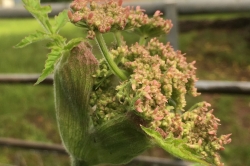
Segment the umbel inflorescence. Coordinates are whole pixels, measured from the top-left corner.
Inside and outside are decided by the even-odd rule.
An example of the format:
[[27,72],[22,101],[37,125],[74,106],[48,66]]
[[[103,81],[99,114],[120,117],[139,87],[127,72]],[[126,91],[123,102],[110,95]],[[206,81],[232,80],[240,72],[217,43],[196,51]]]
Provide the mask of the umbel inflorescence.
[[103,33],[120,30],[132,30],[136,32],[141,35],[145,34],[150,35],[149,37],[157,36],[168,33],[172,26],[172,25],[170,20],[165,20],[161,17],[162,13],[160,11],[156,11],[153,17],[149,17],[145,14],[143,9],[138,6],[135,8],[129,6],[125,7],[122,7],[122,0],[115,1],[99,0],[75,0],[70,4],[71,9],[68,13],[69,19],[70,17],[71,22],[78,26],[88,29],[88,38],[94,39],[96,31]]
[[224,144],[231,142],[230,134],[217,137],[217,131],[220,120],[214,116],[209,108],[210,104],[205,102],[198,103],[189,110],[185,110],[186,102],[185,98],[186,94],[197,96],[198,94],[194,85],[197,80],[195,73],[194,62],[188,64],[185,57],[180,51],[176,51],[171,47],[169,43],[165,44],[161,43],[156,37],[168,33],[172,26],[171,21],[161,18],[162,13],[158,11],[151,17],[147,16],[140,7],[123,7],[121,0],[117,1],[111,0],[100,3],[92,0],[75,0],[71,5],[72,10],[68,13],[72,24],[88,29],[88,38],[95,38],[96,31],[102,33],[120,31],[131,31],[140,35],[144,38],[152,38],[147,42],[136,43],[131,46],[127,46],[124,42],[116,48],[110,49],[109,52],[113,59],[120,69],[125,70],[128,74],[127,79],[122,81],[116,80],[113,74],[109,68],[108,62],[101,58],[99,68],[94,76],[96,79],[95,89],[92,93],[90,103],[92,108],[91,115],[96,126],[98,126],[122,114],[134,114],[140,118],[139,122],[143,121],[142,125],[156,131],[161,135],[163,139],[171,135],[175,138],[186,140],[186,145],[192,149],[195,154],[201,154],[203,160],[207,161],[216,165],[223,165],[217,152],[224,149]]

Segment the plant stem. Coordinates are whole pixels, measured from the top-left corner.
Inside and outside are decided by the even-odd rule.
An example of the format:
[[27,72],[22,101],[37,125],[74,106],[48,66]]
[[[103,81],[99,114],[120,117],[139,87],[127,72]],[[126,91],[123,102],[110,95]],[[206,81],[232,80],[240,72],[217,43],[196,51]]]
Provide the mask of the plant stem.
[[[122,36],[120,31],[115,31],[114,34],[115,39],[118,47],[120,47],[124,45],[123,36]],[[121,56],[123,55],[118,55],[115,60],[116,64],[118,65],[121,61],[123,57]]]
[[120,31],[115,31],[114,33],[116,41],[117,41],[117,45],[120,46],[124,45],[123,44],[123,36],[122,36]]
[[120,69],[114,61],[112,56],[107,47],[104,39],[101,33],[100,32],[96,32],[96,38],[95,38],[98,45],[104,57],[108,64],[111,71],[122,80],[127,80],[128,78],[127,73],[123,70]]
[[139,44],[143,46],[146,44],[146,40],[147,36],[141,36],[139,40]]

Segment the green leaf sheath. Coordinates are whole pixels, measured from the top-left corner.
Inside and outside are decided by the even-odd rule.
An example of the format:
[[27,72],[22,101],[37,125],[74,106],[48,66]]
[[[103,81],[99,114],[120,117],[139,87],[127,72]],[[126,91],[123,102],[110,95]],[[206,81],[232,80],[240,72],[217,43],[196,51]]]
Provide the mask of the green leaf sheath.
[[152,137],[153,141],[154,142],[159,146],[174,156],[184,160],[186,160],[203,164],[205,166],[209,166],[209,163],[208,163],[201,158],[203,157],[198,155],[200,154],[195,154],[192,150],[192,149],[188,147],[185,141],[186,140],[175,138],[170,135],[166,138],[163,138],[158,132],[148,128],[141,126],[141,127],[148,135]]
[[55,68],[54,79],[55,102],[56,108],[56,115],[61,137],[66,148],[69,153],[72,156],[77,159],[85,155],[86,151],[85,147],[87,142],[87,136],[89,128],[90,118],[88,113],[90,108],[89,107],[89,97],[93,86],[94,80],[92,76],[97,69],[98,65],[98,62],[90,50],[85,43],[80,43],[77,47],[73,48],[69,54],[64,54],[61,60]]
[[[94,165],[98,164],[102,163],[117,164],[122,164],[127,163],[150,147],[152,145],[146,134],[139,128],[141,127],[137,125],[127,116],[121,116],[109,121],[103,125],[98,127],[90,133],[89,138],[90,139],[89,144],[91,145],[88,150],[90,151],[88,158],[90,163]],[[97,154],[99,163],[96,162],[95,156],[90,154]],[[97,153],[94,153],[93,152],[93,149],[96,149]]]

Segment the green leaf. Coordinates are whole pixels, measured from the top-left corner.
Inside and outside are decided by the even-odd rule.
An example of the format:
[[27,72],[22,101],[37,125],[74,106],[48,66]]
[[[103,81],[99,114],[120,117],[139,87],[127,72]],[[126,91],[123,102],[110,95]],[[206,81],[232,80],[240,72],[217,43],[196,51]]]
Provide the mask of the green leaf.
[[127,117],[125,116],[117,116],[116,118],[109,121],[100,126],[97,127],[91,131],[88,137],[82,139],[88,139],[87,143],[84,147],[80,147],[85,154],[82,159],[90,165],[96,165],[105,163],[112,164],[124,164],[130,161],[135,157],[144,152],[148,148],[152,147],[151,141],[144,132]]
[[55,22],[53,27],[53,31],[54,33],[58,33],[62,27],[64,27],[69,20],[68,18],[67,11],[67,10],[62,11],[64,12],[60,12],[58,16],[55,16]]
[[48,55],[48,57],[45,63],[45,67],[42,72],[42,73],[35,84],[36,85],[43,81],[47,76],[53,72],[54,68],[54,66],[57,61],[62,55],[64,52],[62,48],[58,47],[56,48],[54,48]]
[[51,38],[50,35],[46,34],[46,33],[39,31],[38,30],[35,34],[31,34],[23,39],[16,45],[13,47],[18,48],[22,48],[32,43],[43,40],[49,39]]
[[[15,46],[13,47],[17,48],[21,48],[26,46],[34,42],[40,41],[41,40],[50,39],[51,41],[52,42],[48,43],[47,48],[51,49],[51,51],[48,55],[48,57],[45,63],[45,66],[41,75],[38,79],[35,85],[38,84],[46,78],[49,74],[53,72],[54,68],[54,65],[61,56],[65,51],[64,50],[66,43],[66,39],[56,33],[60,32],[59,31],[68,21],[67,11],[66,10],[62,12],[57,16],[55,18],[55,22],[53,28],[49,21],[48,12],[49,14],[52,10],[50,6],[41,6],[40,4],[40,0],[22,0],[25,8],[37,19],[42,26],[45,31],[45,32],[38,31],[34,34],[32,34],[26,37],[22,40]],[[69,48],[74,47],[77,43],[78,45],[79,38],[68,43],[67,47]]]
[[65,45],[64,50],[70,51],[70,50],[76,46],[85,39],[83,38],[75,38],[71,40]]
[[53,33],[51,24],[50,24],[48,15],[52,10],[50,6],[41,6],[40,4],[40,0],[23,0],[24,6],[26,9],[27,10],[37,19],[47,33]]
[[187,145],[186,141],[181,139],[175,138],[174,138],[170,133],[168,137],[164,139],[158,132],[152,129],[146,128],[142,126],[141,125],[142,130],[151,137],[152,137],[154,142],[159,146],[172,155],[181,159],[199,163],[204,164],[204,166],[208,166],[210,164],[203,160],[201,155],[197,154],[194,153],[193,149],[189,148]]
[[50,49],[55,49],[53,48],[57,49],[59,46],[62,50],[65,46],[66,44],[66,38],[65,38],[62,36],[58,34],[53,34],[52,33],[51,38],[53,41],[47,44],[47,47]]

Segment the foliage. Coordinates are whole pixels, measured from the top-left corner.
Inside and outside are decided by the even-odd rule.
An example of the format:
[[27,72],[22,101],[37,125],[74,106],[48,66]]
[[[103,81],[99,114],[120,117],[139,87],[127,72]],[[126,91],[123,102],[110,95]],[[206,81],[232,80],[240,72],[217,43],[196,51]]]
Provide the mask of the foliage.
[[40,4],[39,0],[23,0],[24,6],[39,22],[42,26],[43,27],[43,31],[38,31],[34,34],[32,34],[25,38],[19,43],[14,47],[19,48],[21,48],[35,42],[42,40],[47,40],[49,39],[50,41],[47,46],[52,51],[48,54],[48,58],[45,64],[45,67],[41,75],[36,83],[37,84],[38,84],[45,79],[48,75],[52,73],[54,69],[54,65],[58,60],[65,52],[70,50],[79,43],[83,39],[81,38],[77,38],[68,42],[67,44],[66,39],[59,35],[58,33],[63,26],[68,22],[67,12],[66,10],[62,12],[57,16],[55,18],[54,25],[51,24],[49,20],[48,14],[52,10],[50,6],[46,6],[44,7],[40,6]]

